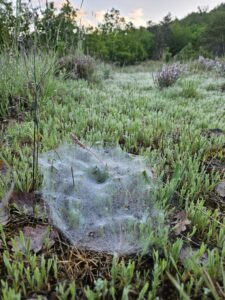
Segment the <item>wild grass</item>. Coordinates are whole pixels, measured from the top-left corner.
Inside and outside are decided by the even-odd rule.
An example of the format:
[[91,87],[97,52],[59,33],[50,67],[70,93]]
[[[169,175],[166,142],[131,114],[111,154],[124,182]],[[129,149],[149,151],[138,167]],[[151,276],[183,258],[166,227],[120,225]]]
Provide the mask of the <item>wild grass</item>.
[[[161,185],[157,195],[157,200],[164,209],[167,222],[157,235],[158,241],[148,248],[147,254],[121,258],[76,250],[66,245],[63,238],[50,250],[35,254],[29,251],[29,244],[24,255],[17,251],[10,240],[25,223],[34,224],[41,221],[23,216],[23,222],[15,211],[11,210],[12,222],[1,230],[0,251],[1,299],[28,299],[33,296],[40,300],[45,296],[54,295],[55,299],[155,299],[168,299],[168,295],[174,299],[223,299],[225,294],[225,227],[223,199],[216,196],[215,187],[224,177],[224,171],[219,171],[218,165],[213,165],[215,159],[222,163],[224,158],[223,153],[224,136],[207,137],[203,132],[216,128],[225,129],[223,114],[225,108],[224,93],[207,87],[214,84],[217,74],[209,80],[206,73],[194,71],[194,75],[197,80],[197,88],[192,73],[187,74],[171,87],[161,90],[154,86],[152,75],[141,67],[141,72],[129,72],[129,67],[119,72],[114,68],[112,75],[100,84],[90,84],[84,80],[64,80],[50,72],[41,86],[38,141],[41,152],[53,149],[66,141],[70,141],[70,133],[75,133],[82,142],[89,143],[100,142],[120,145],[127,152],[144,155],[148,160]],[[17,65],[6,56],[0,59],[3,70],[0,74],[1,118],[6,120],[1,130],[1,149],[0,158],[7,162],[13,168],[17,190],[29,193],[32,189],[32,152],[33,128],[31,115],[32,91],[28,88],[30,77],[23,63],[23,58],[19,57]],[[184,208],[191,223],[187,230],[176,236],[173,229],[173,215]],[[40,75],[47,65],[52,65],[52,57],[48,61],[38,55],[37,64]],[[13,105],[15,108],[16,114],[11,114]],[[39,187],[42,179],[40,174]]]
[[181,92],[181,96],[185,98],[194,98],[196,99],[200,97],[200,95],[197,89],[197,84],[193,81],[189,81],[191,80],[183,82],[182,90]]
[[[0,96],[1,100],[0,105],[0,118],[11,115],[15,116],[22,115],[26,111],[31,109],[33,97],[35,92],[34,76],[33,73],[34,59],[32,54],[27,55],[26,53],[19,55],[19,52],[14,54],[1,54],[0,63],[1,72],[0,75]],[[54,91],[54,76],[53,78],[55,63],[55,58],[53,54],[38,54],[36,60],[36,76],[38,92],[42,99],[51,96]]]

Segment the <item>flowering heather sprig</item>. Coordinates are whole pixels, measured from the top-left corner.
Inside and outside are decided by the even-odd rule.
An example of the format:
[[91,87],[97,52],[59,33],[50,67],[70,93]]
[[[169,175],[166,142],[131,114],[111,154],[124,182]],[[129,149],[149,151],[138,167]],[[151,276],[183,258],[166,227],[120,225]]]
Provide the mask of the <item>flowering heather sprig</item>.
[[199,56],[198,61],[198,62],[201,66],[205,67],[206,70],[210,70],[214,68],[215,68],[215,60],[210,59],[206,58],[202,57],[204,56]]
[[225,76],[225,62],[217,58],[213,59],[204,58],[203,56],[199,56],[198,63],[202,66],[203,66],[205,70],[213,70],[217,72],[219,74],[223,76]]
[[173,63],[175,64],[168,65],[164,65],[161,70],[160,70],[155,74],[154,79],[155,84],[161,89],[164,88],[171,86],[178,80],[181,74],[184,70],[184,66],[178,63]]

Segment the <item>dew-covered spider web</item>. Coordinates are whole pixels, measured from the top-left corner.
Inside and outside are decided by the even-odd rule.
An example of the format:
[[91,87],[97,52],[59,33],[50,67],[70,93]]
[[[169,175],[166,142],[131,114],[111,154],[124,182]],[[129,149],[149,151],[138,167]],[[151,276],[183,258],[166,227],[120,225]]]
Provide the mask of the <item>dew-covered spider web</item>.
[[40,158],[40,166],[44,177],[43,182],[42,193],[43,197],[48,205],[53,224],[60,229],[63,234],[70,240],[73,245],[80,248],[102,252],[124,254],[134,253],[142,250],[145,245],[151,231],[162,222],[162,212],[156,207],[154,193],[154,183],[152,171],[143,158],[138,156],[134,156],[122,151],[120,148],[109,148],[97,147],[90,150],[81,147],[77,145],[64,145],[55,150],[42,154]]

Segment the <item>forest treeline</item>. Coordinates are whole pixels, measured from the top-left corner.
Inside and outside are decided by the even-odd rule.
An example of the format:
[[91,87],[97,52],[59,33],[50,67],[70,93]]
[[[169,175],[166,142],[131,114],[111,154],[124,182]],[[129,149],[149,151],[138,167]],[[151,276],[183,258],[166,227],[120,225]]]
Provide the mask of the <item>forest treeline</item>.
[[198,12],[191,13],[184,18],[179,20],[172,18],[171,14],[166,15],[161,22],[156,24],[151,21],[147,22],[146,26],[137,28],[130,22],[126,22],[125,18],[121,15],[119,10],[113,8],[105,14],[102,22],[95,27],[84,27],[80,25],[78,14],[78,10],[67,0],[60,9],[56,9],[54,2],[46,2],[45,8],[34,8],[30,1],[23,2],[17,0],[16,4],[7,0],[0,0],[0,51],[8,51],[16,46],[19,50],[24,49],[29,49],[34,43],[38,43],[38,47],[48,50],[55,50],[60,57],[67,53],[80,48],[85,53],[107,62],[111,62],[121,64],[131,64],[150,59],[158,60],[163,59],[167,61],[174,57],[182,60],[195,58],[201,55],[209,57],[212,56],[225,56],[225,2],[210,11],[204,9],[198,8]]

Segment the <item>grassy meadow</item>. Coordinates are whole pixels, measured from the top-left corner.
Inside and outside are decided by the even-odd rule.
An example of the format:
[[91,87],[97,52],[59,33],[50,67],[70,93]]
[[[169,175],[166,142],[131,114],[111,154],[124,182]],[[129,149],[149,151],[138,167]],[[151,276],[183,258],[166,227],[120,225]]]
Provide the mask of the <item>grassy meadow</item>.
[[[155,85],[153,73],[160,67],[161,63],[150,62],[140,65],[121,68],[98,63],[94,78],[88,81],[65,78],[65,71],[58,71],[54,55],[37,54],[36,58],[5,54],[0,57],[0,173],[2,179],[0,183],[0,195],[2,199],[10,187],[10,183],[6,183],[5,169],[11,168],[15,185],[9,199],[5,215],[0,217],[0,300],[35,299],[86,299],[90,300],[101,299],[225,299],[225,201],[217,187],[224,180],[225,160],[225,117],[225,78],[212,71],[203,70],[196,62],[188,62],[185,70],[175,84],[167,88],[160,89]],[[113,145],[119,145],[126,152],[146,157],[154,172],[158,186],[156,200],[165,212],[165,225],[153,236],[154,244],[143,253],[126,257],[120,257],[73,248],[60,232],[53,228],[40,198],[35,192],[41,188],[42,178],[40,170],[35,175],[35,187],[33,178],[34,144],[34,124],[36,129],[35,138],[39,153],[54,149],[65,142],[71,143],[71,133],[74,133],[83,144],[90,145],[96,142]],[[31,233],[33,227],[41,231],[41,245],[37,248],[35,237]],[[28,229],[31,237],[26,239]],[[47,228],[43,235],[42,228]]]

